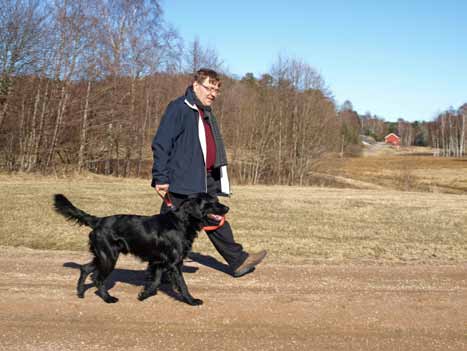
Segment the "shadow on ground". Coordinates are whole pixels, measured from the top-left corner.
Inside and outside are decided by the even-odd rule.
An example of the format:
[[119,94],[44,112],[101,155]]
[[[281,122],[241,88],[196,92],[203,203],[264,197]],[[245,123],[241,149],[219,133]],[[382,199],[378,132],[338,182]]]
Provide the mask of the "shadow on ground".
[[[142,287],[146,284],[147,274],[145,270],[137,270],[116,268],[106,280],[105,284],[108,290],[112,289],[116,284],[118,282]],[[222,263],[213,257],[207,255],[203,255],[199,253],[191,252],[188,257],[188,261],[193,261],[208,267],[222,272],[231,275],[229,266]],[[162,283],[158,291],[160,291],[177,300],[182,301],[181,297],[173,289],[172,285],[165,276],[163,276]],[[75,262],[64,262],[63,267],[80,270],[81,265]],[[195,273],[199,268],[183,265],[183,273]],[[91,283],[85,285],[86,291],[95,285]]]

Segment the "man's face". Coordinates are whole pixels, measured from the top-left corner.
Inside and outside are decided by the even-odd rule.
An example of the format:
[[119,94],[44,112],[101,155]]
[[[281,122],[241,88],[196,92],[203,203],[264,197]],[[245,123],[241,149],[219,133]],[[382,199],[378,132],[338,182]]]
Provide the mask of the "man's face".
[[211,106],[212,104],[220,93],[220,89],[219,82],[214,82],[207,78],[202,82],[204,83],[199,83],[195,81],[193,84],[193,88],[196,95],[202,104],[206,106]]

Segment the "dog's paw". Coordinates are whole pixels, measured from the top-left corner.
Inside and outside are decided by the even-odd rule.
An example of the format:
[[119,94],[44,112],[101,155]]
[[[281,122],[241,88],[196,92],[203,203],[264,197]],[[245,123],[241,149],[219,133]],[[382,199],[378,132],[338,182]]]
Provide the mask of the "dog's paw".
[[150,294],[146,291],[141,291],[138,295],[138,297],[137,297],[139,301],[142,301],[148,298],[149,296],[150,298]]
[[203,300],[194,298],[192,300],[188,301],[187,301],[190,305],[194,306],[198,306],[203,304]]
[[77,295],[79,298],[84,298],[84,292],[78,292]]
[[115,303],[119,301],[119,299],[113,296],[108,296],[104,301],[107,303]]

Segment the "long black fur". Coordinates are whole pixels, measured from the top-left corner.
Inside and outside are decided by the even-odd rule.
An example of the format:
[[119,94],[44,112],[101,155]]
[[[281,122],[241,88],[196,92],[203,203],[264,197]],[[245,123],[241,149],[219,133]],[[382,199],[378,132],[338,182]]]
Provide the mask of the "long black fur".
[[77,286],[77,294],[80,298],[84,297],[86,278],[91,274],[99,296],[107,303],[114,303],[119,300],[115,297],[110,295],[105,285],[105,280],[114,269],[120,253],[126,254],[130,253],[148,263],[148,281],[137,297],[141,301],[155,294],[161,283],[162,274],[165,273],[171,281],[173,286],[179,291],[183,300],[191,305],[202,305],[202,300],[194,298],[189,292],[182,274],[183,261],[190,251],[194,240],[202,226],[209,222],[208,214],[224,215],[229,208],[221,204],[213,197],[206,194],[201,194],[186,200],[175,210],[167,213],[151,216],[129,215],[114,215],[106,217],[97,217],[89,214],[77,208],[62,194],[55,194],[54,199],[54,207],[57,212],[69,220],[92,228],[89,237],[89,248],[94,257],[92,261],[81,266],[81,272]]

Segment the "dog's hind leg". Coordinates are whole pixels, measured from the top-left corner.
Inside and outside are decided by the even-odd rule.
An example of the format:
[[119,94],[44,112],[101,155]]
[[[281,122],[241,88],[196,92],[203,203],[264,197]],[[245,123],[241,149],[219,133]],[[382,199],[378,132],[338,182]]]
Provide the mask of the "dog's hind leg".
[[184,301],[193,306],[200,305],[204,302],[200,299],[194,298],[189,292],[185,281],[183,276],[182,271],[183,262],[182,262],[171,268],[170,276],[172,279],[175,286],[181,294]]
[[83,298],[84,298],[84,293],[86,289],[85,286],[85,282],[87,277],[96,270],[97,265],[96,264],[96,258],[95,258],[90,262],[86,264],[85,264],[80,267],[80,276],[78,280],[77,287],[77,293],[78,297]]
[[93,251],[96,256],[96,269],[93,275],[93,280],[97,289],[97,295],[101,297],[106,303],[116,303],[119,299],[110,295],[106,286],[105,285],[105,281],[115,267],[119,254],[118,249],[106,240],[105,236],[101,236],[97,233],[95,240],[92,244]]
[[97,288],[97,295],[101,297],[106,303],[114,303],[118,302],[118,298],[110,295],[106,286],[105,285],[105,281],[106,279],[114,269],[116,261],[111,260],[106,258],[106,262],[103,263],[100,259],[99,264],[93,276],[94,283]]
[[138,295],[138,300],[142,301],[147,298],[151,296],[156,294],[161,282],[162,275],[163,271],[163,267],[159,264],[149,264],[147,269],[148,273],[148,279],[142,291]]

